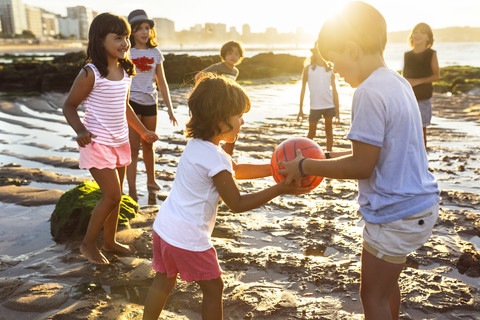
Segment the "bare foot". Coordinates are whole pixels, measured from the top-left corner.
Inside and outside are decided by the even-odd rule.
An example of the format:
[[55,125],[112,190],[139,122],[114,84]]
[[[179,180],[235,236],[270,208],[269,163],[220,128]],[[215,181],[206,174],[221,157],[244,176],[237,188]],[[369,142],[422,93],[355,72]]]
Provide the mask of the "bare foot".
[[84,257],[92,263],[97,264],[104,265],[109,264],[109,262],[107,258],[99,251],[96,245],[92,246],[82,243],[80,247],[80,251],[84,256]]
[[135,254],[137,251],[133,246],[129,245],[122,244],[117,242],[112,243],[114,244],[104,244],[102,249],[105,251],[110,252],[120,253],[127,254]]
[[161,188],[155,181],[152,183],[147,183],[147,189],[149,193],[155,193],[161,190]]

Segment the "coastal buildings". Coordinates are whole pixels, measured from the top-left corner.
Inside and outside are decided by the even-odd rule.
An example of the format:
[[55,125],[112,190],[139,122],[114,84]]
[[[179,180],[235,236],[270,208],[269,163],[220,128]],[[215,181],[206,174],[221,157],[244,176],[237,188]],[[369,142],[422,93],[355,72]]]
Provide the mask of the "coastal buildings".
[[0,0],[0,15],[2,26],[2,32],[6,34],[22,34],[23,31],[28,30],[25,6],[21,0]]

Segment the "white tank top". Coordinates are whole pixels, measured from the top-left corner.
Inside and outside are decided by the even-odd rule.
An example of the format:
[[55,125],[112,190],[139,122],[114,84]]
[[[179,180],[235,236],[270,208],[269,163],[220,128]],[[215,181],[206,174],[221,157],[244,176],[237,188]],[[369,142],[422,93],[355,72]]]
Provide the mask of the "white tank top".
[[318,110],[332,108],[334,107],[333,100],[333,95],[331,85],[332,70],[327,71],[324,67],[316,66],[314,70],[312,65],[310,65],[308,71],[308,83],[310,94],[310,110]]
[[95,82],[92,90],[83,102],[85,109],[84,119],[83,123],[87,130],[97,136],[91,140],[101,144],[115,147],[127,143],[129,139],[128,123],[126,117],[126,102],[131,80],[127,73],[124,70],[124,79],[117,81],[113,81],[102,77],[96,67],[91,62],[86,65],[94,71],[95,77]]

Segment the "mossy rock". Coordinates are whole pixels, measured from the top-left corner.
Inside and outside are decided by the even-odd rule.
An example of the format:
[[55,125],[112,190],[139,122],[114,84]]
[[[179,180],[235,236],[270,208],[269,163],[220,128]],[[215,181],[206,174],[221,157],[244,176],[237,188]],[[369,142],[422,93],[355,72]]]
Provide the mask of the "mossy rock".
[[[86,231],[92,211],[102,196],[100,189],[95,181],[86,181],[81,183],[74,188],[64,193],[60,198],[50,218],[51,228],[51,233],[55,241],[62,242],[74,240],[83,237]],[[139,206],[132,198],[127,195],[122,195],[118,225],[128,225],[130,219],[134,218],[138,212]]]

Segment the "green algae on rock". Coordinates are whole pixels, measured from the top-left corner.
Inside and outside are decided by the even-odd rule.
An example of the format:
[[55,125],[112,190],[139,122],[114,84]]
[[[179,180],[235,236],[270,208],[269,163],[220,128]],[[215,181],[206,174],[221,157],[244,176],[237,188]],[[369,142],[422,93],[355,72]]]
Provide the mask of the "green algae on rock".
[[[61,196],[50,218],[51,233],[55,241],[62,242],[75,239],[83,236],[87,228],[92,211],[102,196],[100,189],[95,181],[85,181],[66,192]],[[127,195],[122,195],[118,225],[127,226],[130,219],[134,218],[138,212],[139,206],[132,198]]]

